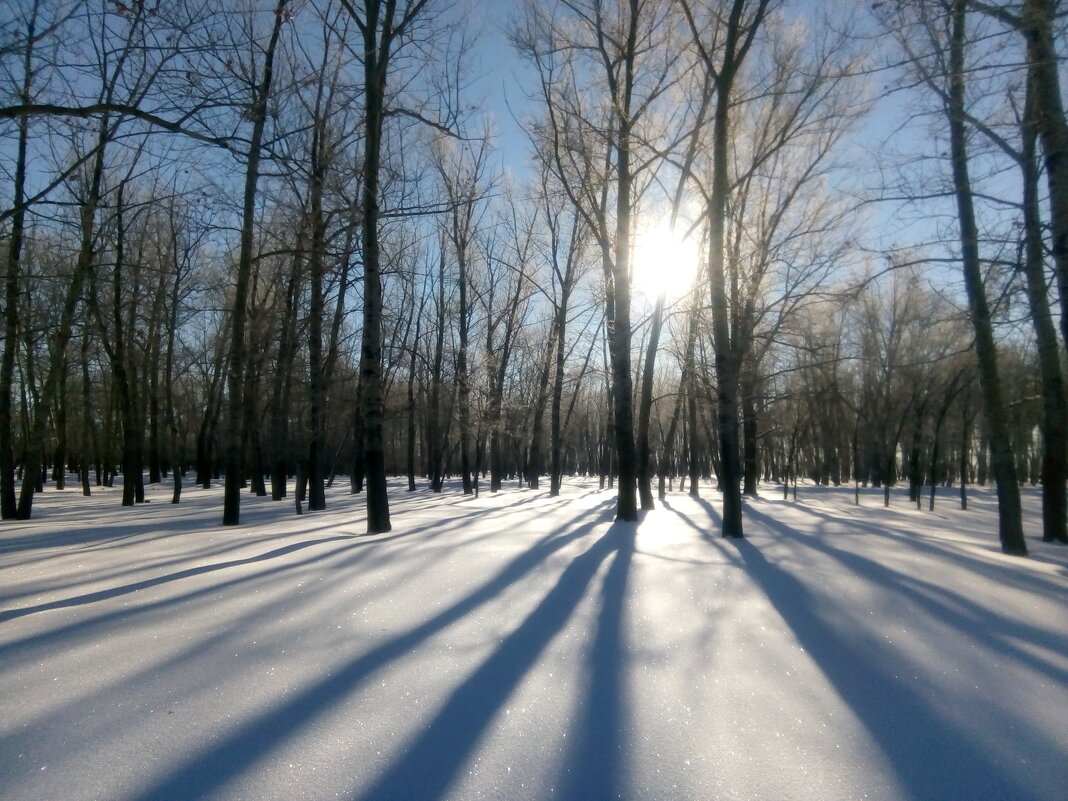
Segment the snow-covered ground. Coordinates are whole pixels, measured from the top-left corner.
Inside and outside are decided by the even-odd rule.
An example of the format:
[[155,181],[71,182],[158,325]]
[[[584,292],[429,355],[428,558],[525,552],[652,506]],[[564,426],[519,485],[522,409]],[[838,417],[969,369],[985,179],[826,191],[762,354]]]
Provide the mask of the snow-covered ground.
[[363,499],[330,489],[327,512],[294,515],[292,504],[244,496],[241,527],[221,528],[221,490],[188,489],[174,508],[167,487],[149,489],[150,504],[124,510],[114,489],[84,500],[76,489],[39,496],[33,521],[5,526],[0,536],[0,797],[6,801],[391,799],[742,800],[765,801],[883,799],[1065,801],[1068,790],[1068,548],[1040,543],[1038,492],[1024,490],[1031,558],[1000,555],[991,493],[975,489],[967,513],[947,494],[933,513],[912,509],[898,491],[888,511],[874,490],[855,508],[850,490],[803,487],[795,504],[771,487],[746,506],[747,540],[735,543],[718,537],[719,497],[707,486],[700,501],[678,493],[636,525],[613,523],[614,495],[573,479],[560,498],[514,488],[476,498],[392,489],[393,533],[364,536]]

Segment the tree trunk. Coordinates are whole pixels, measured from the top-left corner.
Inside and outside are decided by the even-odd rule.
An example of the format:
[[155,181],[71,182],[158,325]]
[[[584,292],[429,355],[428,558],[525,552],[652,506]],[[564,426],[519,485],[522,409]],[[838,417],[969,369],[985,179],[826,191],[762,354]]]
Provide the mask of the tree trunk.
[[982,400],[989,433],[993,473],[996,480],[999,512],[999,534],[1003,553],[1015,555],[1027,555],[1027,547],[1023,532],[1019,489],[1002,396],[992,324],[982,279],[976,223],[968,168],[964,76],[965,21],[967,0],[953,0],[949,59],[950,83],[947,111],[949,120],[954,189],[957,202],[960,232],[962,262],[971,318],[975,332]]
[[[632,184],[629,131],[625,127],[619,133],[617,152],[617,169],[618,175],[614,258],[610,266],[612,303],[608,315],[608,330],[613,399],[613,422],[615,453],[618,468],[617,521],[637,521],[637,467],[634,441],[633,392],[631,369],[631,324],[630,251],[632,200]],[[634,37],[634,19],[629,34]]]
[[459,270],[458,285],[459,307],[459,339],[456,360],[456,370],[461,476],[462,490],[464,495],[474,494],[471,476],[473,454],[472,449],[470,381],[468,366],[468,344],[470,321],[470,312],[468,300],[468,276],[466,253],[458,252]]
[[[14,211],[9,235],[7,259],[4,282],[4,327],[3,352],[0,358],[0,519],[6,520],[21,517],[15,494],[14,427],[12,416],[12,398],[15,358],[18,346],[19,312],[19,292],[21,281],[21,259],[25,225],[25,190],[29,129],[29,116],[23,116],[18,122],[18,137],[12,201]],[[26,48],[23,63],[23,82],[19,99],[25,104],[30,103],[30,92],[33,73],[33,50],[36,34],[36,13],[31,13],[27,22]]]
[[231,344],[228,365],[228,394],[227,435],[225,451],[225,475],[223,525],[237,525],[240,521],[240,492],[242,480],[242,426],[244,415],[243,383],[246,370],[246,324],[249,287],[252,278],[255,210],[262,142],[266,119],[267,103],[271,91],[274,56],[284,20],[287,0],[278,0],[271,36],[264,57],[263,79],[257,87],[249,110],[252,126],[244,181],[242,223],[240,238],[240,247],[231,321]]
[[323,281],[324,277],[325,225],[322,206],[323,183],[325,170],[323,159],[323,140],[322,122],[317,120],[312,134],[309,221],[311,233],[308,259],[310,292],[308,324],[309,414],[308,431],[308,509],[314,511],[325,509],[324,465],[325,427],[325,366],[323,362],[322,324],[324,313]]
[[658,497],[662,503],[666,496],[665,477],[668,472],[674,477],[677,461],[674,444],[685,398],[688,378],[684,362],[683,370],[681,374],[672,416],[669,425],[668,430],[663,440],[663,455],[658,471]]
[[182,444],[175,411],[173,379],[174,367],[174,353],[181,295],[182,271],[182,263],[178,253],[177,240],[177,231],[172,231],[172,260],[174,275],[169,299],[163,382],[165,422],[168,434],[168,452],[170,457],[172,481],[172,504],[179,504],[183,487],[182,466]]
[[646,511],[655,509],[651,485],[652,472],[652,451],[650,435],[650,423],[653,400],[653,383],[655,371],[655,358],[658,350],[663,318],[665,297],[662,291],[657,298],[651,323],[651,329],[643,369],[637,436],[638,454],[638,486],[641,508]]
[[755,31],[762,21],[767,5],[766,0],[759,2],[748,30],[742,28],[742,13],[746,4],[745,0],[734,0],[727,24],[724,46],[724,61],[716,77],[716,105],[713,118],[713,171],[711,191],[708,204],[709,250],[708,270],[714,353],[716,369],[720,455],[720,486],[723,496],[722,536],[737,538],[743,537],[740,458],[739,449],[739,372],[738,357],[744,343],[732,342],[725,278],[725,233],[726,209],[730,188],[728,175],[730,134],[729,121],[733,83]]
[[688,434],[688,455],[689,495],[695,498],[699,497],[700,457],[700,444],[698,420],[697,389],[697,380],[696,369],[690,371],[690,379],[686,397],[687,409],[686,430]]
[[383,431],[384,414],[382,352],[382,284],[379,236],[380,173],[386,86],[395,32],[392,26],[395,3],[391,0],[368,0],[364,4],[366,16],[360,25],[363,35],[365,111],[362,201],[361,205],[364,265],[363,323],[360,368],[362,423],[364,443],[364,467],[367,478],[367,531],[370,535],[391,531],[384,454]]
[[537,388],[531,415],[531,423],[529,445],[524,472],[528,489],[540,489],[540,476],[544,468],[543,446],[544,418],[545,408],[549,401],[549,375],[557,351],[556,326],[551,334],[538,375]]
[[1037,108],[1034,76],[1033,71],[1029,81],[1023,131],[1023,144],[1020,162],[1023,182],[1024,248],[1022,267],[1025,275],[1031,317],[1036,339],[1043,400],[1041,430],[1043,450],[1042,474],[1043,541],[1068,541],[1068,409],[1056,330],[1051,314],[1045,273],[1039,193],[1039,172],[1036,161],[1036,139],[1041,115]]
[[416,489],[416,445],[417,435],[416,372],[422,316],[425,299],[424,295],[417,314],[415,334],[410,349],[409,370],[407,390],[407,425],[406,448],[406,467],[408,478],[408,491],[413,493]]
[[1020,18],[1020,27],[1026,41],[1029,72],[1029,84],[1034,93],[1035,126],[1042,145],[1048,186],[1053,255],[1061,306],[1061,329],[1064,340],[1068,344],[1068,128],[1059,80],[1059,60],[1054,41],[1054,22],[1058,4],[1052,0],[1024,0]]
[[82,389],[81,399],[82,411],[82,428],[79,446],[79,475],[83,496],[87,497],[91,496],[90,473],[91,448],[93,424],[91,390],[91,381],[89,367],[89,345],[90,337],[87,321],[83,326],[81,349],[81,367]]
[[743,494],[754,497],[758,495],[759,471],[758,442],[758,425],[756,407],[756,388],[751,380],[747,380],[743,388],[742,409]]
[[271,495],[273,500],[280,500],[287,495],[287,478],[292,461],[289,414],[297,323],[297,299],[300,292],[300,279],[302,260],[298,236],[297,252],[294,256],[291,270],[287,280],[284,311],[272,382],[271,415]]
[[88,192],[80,207],[80,231],[81,237],[77,259],[65,294],[58,327],[53,334],[50,361],[41,393],[34,399],[32,421],[27,443],[24,464],[24,474],[16,516],[20,519],[30,519],[34,495],[42,476],[42,465],[46,432],[46,405],[55,395],[60,381],[66,373],[67,349],[72,333],[75,312],[82,295],[82,290],[94,260],[95,224],[96,212],[100,199],[105,157],[105,146],[111,135],[110,117],[106,113],[100,121],[96,144],[96,153]]

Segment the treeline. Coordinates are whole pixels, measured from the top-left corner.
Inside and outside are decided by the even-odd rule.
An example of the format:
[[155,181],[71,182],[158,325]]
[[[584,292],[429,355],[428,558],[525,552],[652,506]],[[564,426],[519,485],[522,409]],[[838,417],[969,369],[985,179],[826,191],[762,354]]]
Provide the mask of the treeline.
[[[469,492],[520,484],[560,492],[562,475],[595,475],[619,489],[618,517],[630,520],[676,483],[694,493],[713,477],[724,499],[724,534],[742,536],[741,497],[767,481],[872,484],[886,489],[906,480],[912,500],[933,505],[937,487],[997,481],[1005,551],[1023,553],[1018,482],[1043,483],[1046,539],[1066,539],[1064,350],[1051,300],[1064,302],[1054,148],[1065,114],[1039,95],[1052,79],[1033,35],[1059,36],[1051,4],[891,3],[842,25],[822,24],[799,6],[766,0],[520,3],[508,24],[510,44],[527,71],[523,103],[530,167],[518,178],[502,168],[494,130],[474,91],[469,16],[457,3],[391,0],[290,3],[221,9],[211,2],[20,1],[1,38],[0,159],[10,184],[2,208],[5,271],[0,399],[0,500],[4,519],[29,518],[35,492],[76,475],[83,494],[122,475],[123,505],[143,501],[144,483],[172,478],[174,503],[187,485],[226,481],[224,523],[237,523],[242,490],[324,508],[325,488],[342,475],[354,492],[368,491],[368,530],[389,530],[387,474],[439,492],[451,475]],[[856,146],[868,112],[896,102],[897,91],[859,103],[874,76],[900,83],[928,139],[903,134],[875,156]],[[648,245],[661,230],[698,246],[692,271],[671,272],[680,254]],[[928,219],[901,243],[876,238],[909,210]],[[883,174],[874,196],[860,185],[875,163]],[[865,213],[875,197],[897,216]]]

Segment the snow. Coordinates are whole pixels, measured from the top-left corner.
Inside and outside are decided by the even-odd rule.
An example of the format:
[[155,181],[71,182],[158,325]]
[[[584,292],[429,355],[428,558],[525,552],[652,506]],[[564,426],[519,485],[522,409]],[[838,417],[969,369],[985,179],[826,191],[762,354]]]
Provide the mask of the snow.
[[0,538],[0,797],[8,801],[188,801],[192,799],[392,799],[737,800],[1060,799],[1068,798],[1068,548],[1039,541],[1039,493],[1024,489],[1030,559],[1000,554],[992,492],[973,489],[968,512],[946,495],[933,513],[912,508],[896,491],[890,510],[873,489],[854,507],[851,488],[802,487],[796,504],[771,485],[745,504],[746,541],[718,537],[719,497],[707,486],[700,500],[676,493],[637,524],[613,523],[614,495],[574,478],[560,498],[515,488],[467,499],[451,486],[440,496],[391,487],[394,531],[366,537],[362,497],[331,488],[327,511],[294,516],[292,503],[244,496],[241,527],[221,527],[221,490],[186,489],[180,506],[169,505],[169,487],[149,487],[150,504],[121,509],[117,490],[44,492],[30,522],[7,525]]

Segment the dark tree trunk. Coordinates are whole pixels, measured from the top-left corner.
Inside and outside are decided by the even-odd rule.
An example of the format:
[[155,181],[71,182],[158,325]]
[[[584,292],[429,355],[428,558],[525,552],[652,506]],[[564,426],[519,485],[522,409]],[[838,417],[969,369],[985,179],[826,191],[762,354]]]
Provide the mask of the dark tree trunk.
[[957,201],[963,270],[971,317],[975,334],[982,400],[989,433],[993,472],[996,480],[999,512],[999,533],[1002,550],[1006,554],[1027,555],[1027,547],[1023,532],[1019,489],[1002,396],[992,325],[983,283],[971,186],[968,170],[964,75],[965,19],[968,0],[953,0],[949,59],[950,83],[947,111],[949,119],[954,188]]
[[694,498],[699,497],[700,457],[700,442],[698,420],[697,387],[697,380],[696,369],[690,371],[690,378],[686,401],[687,407],[688,457],[689,495]]
[[247,359],[247,373],[244,381],[243,404],[243,432],[242,451],[246,456],[247,461],[244,467],[244,474],[250,478],[250,490],[256,497],[263,497],[267,495],[265,480],[265,471],[262,435],[258,422],[256,400],[260,383],[260,364],[262,357],[255,356]]
[[287,495],[287,480],[292,463],[291,440],[289,424],[289,410],[292,391],[293,363],[296,349],[298,297],[301,291],[301,276],[303,271],[302,234],[298,238],[298,243],[286,284],[283,319],[279,335],[275,370],[272,379],[271,414],[271,494],[273,500],[280,500]]
[[170,458],[172,482],[172,504],[179,504],[183,487],[183,475],[182,444],[175,410],[173,381],[174,367],[174,352],[180,305],[183,264],[178,252],[177,231],[172,229],[172,262],[174,273],[169,300],[163,381],[165,421],[168,434],[168,451]]
[[314,511],[325,509],[324,463],[325,429],[325,368],[322,351],[322,324],[324,313],[323,282],[324,278],[325,224],[322,206],[323,183],[325,171],[323,160],[323,139],[322,122],[317,120],[312,134],[309,221],[311,233],[308,263],[309,269],[310,298],[308,324],[309,416],[308,429],[308,509]]
[[562,291],[560,302],[557,308],[554,324],[555,332],[555,361],[550,409],[550,497],[557,497],[561,492],[563,468],[562,461],[563,440],[562,407],[563,386],[565,377],[565,367],[566,345],[565,340],[570,287],[566,291]]
[[[8,520],[20,517],[15,490],[14,428],[12,414],[12,399],[15,359],[18,343],[19,317],[19,292],[21,281],[21,261],[25,224],[25,189],[29,132],[29,116],[23,116],[19,121],[12,203],[13,213],[8,242],[7,260],[4,279],[4,325],[3,352],[0,358],[0,519]],[[26,21],[27,28],[25,52],[23,59],[23,81],[19,98],[23,104],[29,104],[33,70],[33,51],[36,38],[36,14],[31,14]]]
[[362,169],[362,221],[364,268],[363,326],[360,364],[361,400],[364,446],[364,467],[367,478],[367,532],[371,534],[384,533],[391,530],[386,478],[383,433],[384,404],[383,395],[382,338],[382,282],[379,238],[381,153],[385,110],[385,95],[394,39],[401,31],[394,28],[395,0],[368,0],[364,3],[365,17],[359,24],[363,35],[363,87],[365,95],[364,154]]
[[214,443],[220,408],[223,370],[226,353],[224,347],[219,346],[213,366],[213,372],[207,391],[205,409],[198,428],[196,447],[196,483],[205,489],[209,489],[214,472]]
[[[1024,242],[1022,266],[1026,279],[1029,306],[1036,339],[1043,400],[1041,429],[1043,449],[1042,472],[1043,541],[1068,541],[1068,409],[1056,330],[1051,314],[1045,275],[1039,193],[1039,172],[1036,161],[1036,141],[1039,115],[1034,88],[1034,70],[1029,83],[1023,131],[1023,146],[1020,160],[1023,180]],[[1068,151],[1062,158],[1068,159]]]
[[665,298],[664,293],[659,293],[651,322],[651,329],[643,368],[637,437],[638,453],[638,489],[641,508],[645,510],[651,510],[655,508],[651,485],[652,471],[652,445],[650,435],[650,423],[653,400],[653,383],[655,371],[655,358],[658,350],[663,318]]
[[963,511],[968,509],[967,485],[971,478],[969,474],[969,454],[971,446],[971,434],[975,413],[969,413],[966,405],[963,415],[961,436],[959,485],[960,489],[960,506]]
[[1058,72],[1060,62],[1054,41],[1054,23],[1057,13],[1057,3],[1052,0],[1024,0],[1018,23],[1026,41],[1029,72],[1029,83],[1034,94],[1035,127],[1042,146],[1048,186],[1053,255],[1061,306],[1061,329],[1064,340],[1068,344],[1068,130]]
[[940,442],[942,426],[956,392],[956,377],[948,390],[936,417],[932,440],[929,471],[930,477],[929,503],[928,507],[929,511],[934,511],[938,472],[938,462],[940,454]]
[[556,351],[556,332],[555,327],[548,343],[538,376],[537,391],[532,409],[529,445],[524,472],[528,489],[540,489],[540,476],[544,469],[543,445],[544,413],[549,397],[549,375]]
[[439,240],[438,291],[436,305],[436,334],[431,373],[430,401],[427,416],[427,433],[428,475],[432,491],[436,493],[441,492],[443,484],[443,474],[447,439],[446,428],[443,419],[442,399],[444,352],[444,339],[446,323],[445,272],[445,257],[444,240]]
[[[136,400],[136,372],[130,350],[133,319],[124,319],[122,291],[127,282],[132,285],[131,307],[136,308],[140,285],[138,276],[130,281],[124,273],[126,269],[124,183],[117,190],[115,255],[111,283],[111,337],[107,337],[107,328],[101,320],[102,341],[111,363],[114,386],[117,394],[122,432],[122,469],[123,475],[122,506],[132,506],[137,502],[138,484],[142,469],[142,436]],[[95,288],[91,292],[93,308],[98,311]]]
[[[616,215],[615,252],[607,271],[611,278],[609,295],[612,303],[607,308],[608,331],[611,377],[612,381],[614,449],[618,472],[618,486],[616,520],[635,521],[638,516],[637,491],[637,467],[634,441],[633,392],[631,369],[631,339],[630,245],[632,202],[632,179],[630,161],[630,135],[628,129],[620,130],[617,151],[617,169],[618,173]],[[632,19],[631,36],[634,35]]]
[[758,445],[758,425],[756,407],[756,388],[751,381],[747,381],[742,400],[743,466],[743,494],[750,496],[758,496],[759,468]]
[[242,222],[238,264],[231,321],[231,344],[228,365],[228,396],[227,437],[225,451],[225,475],[223,525],[237,525],[240,521],[240,492],[242,481],[242,426],[245,406],[243,397],[247,355],[246,324],[249,287],[252,280],[255,208],[263,134],[266,120],[267,102],[271,91],[274,57],[285,16],[286,0],[278,0],[271,36],[264,55],[263,78],[257,87],[249,109],[252,126],[244,181]]
[[147,322],[148,342],[144,350],[140,373],[148,381],[146,402],[141,412],[143,422],[147,423],[147,445],[145,452],[150,484],[160,484],[166,467],[163,463],[163,446],[161,441],[160,376],[160,366],[164,357],[162,352],[165,304],[167,296],[167,286],[166,273],[161,271],[156,281],[149,317]]
[[748,25],[743,25],[742,15],[747,4],[746,0],[734,0],[727,21],[721,66],[714,68],[716,103],[713,119],[713,176],[707,211],[709,231],[709,284],[713,339],[717,384],[717,411],[719,427],[720,461],[719,482],[723,497],[722,536],[737,538],[743,537],[739,424],[739,355],[747,344],[733,341],[729,322],[730,314],[726,290],[724,240],[727,204],[730,188],[728,172],[731,135],[729,123],[734,80],[766,12],[768,0],[759,0]]
[[665,480],[667,472],[675,476],[677,460],[674,445],[685,397],[688,378],[685,363],[684,363],[672,416],[666,433],[663,440],[663,455],[658,472],[658,496],[660,500],[664,501],[666,494]]
[[417,416],[416,393],[416,372],[422,316],[425,298],[420,304],[416,319],[415,335],[410,347],[409,370],[407,389],[407,412],[406,465],[409,492],[416,491],[416,451],[417,429],[416,420]]
[[77,259],[65,295],[58,326],[53,335],[49,366],[42,391],[34,400],[32,420],[25,451],[23,483],[21,487],[16,517],[20,519],[29,519],[32,512],[33,494],[37,491],[43,475],[42,465],[46,432],[46,405],[55,395],[60,381],[66,374],[67,350],[73,329],[74,315],[82,295],[82,291],[94,259],[95,217],[100,198],[103,176],[105,146],[111,134],[110,117],[105,114],[100,122],[96,145],[96,154],[88,192],[80,208],[80,241]]
[[350,474],[350,494],[358,494],[363,492],[366,474],[363,415],[361,405],[357,404],[354,410],[353,421],[353,462]]
[[53,480],[57,490],[65,490],[67,447],[67,380],[66,369],[59,382],[57,388],[57,395],[54,413],[54,421],[56,444],[53,459]]
[[468,283],[466,254],[458,247],[459,275],[458,279],[459,315],[459,339],[456,357],[456,372],[461,473],[461,479],[463,494],[468,495],[473,494],[473,485],[471,480],[472,458],[471,416],[470,403],[470,380],[468,366],[468,344],[470,320],[470,313],[468,301]]
[[90,336],[87,322],[83,327],[81,350],[81,368],[82,390],[81,396],[82,414],[82,428],[79,446],[79,474],[83,496],[91,497],[90,477],[90,467],[93,424],[91,392],[91,380],[89,368],[89,346]]

